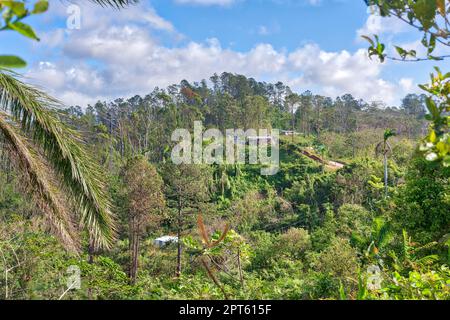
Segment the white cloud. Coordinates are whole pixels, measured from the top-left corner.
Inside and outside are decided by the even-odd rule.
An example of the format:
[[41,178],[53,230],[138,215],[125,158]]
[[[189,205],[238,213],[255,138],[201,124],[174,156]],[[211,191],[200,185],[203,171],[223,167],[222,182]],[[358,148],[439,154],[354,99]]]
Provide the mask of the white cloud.
[[396,98],[395,85],[380,78],[381,66],[379,63],[369,60],[365,50],[361,49],[353,54],[346,51],[334,52],[326,52],[322,50],[316,45],[308,45],[290,54],[289,60],[294,68],[303,74],[300,78],[296,79],[297,85],[301,85],[305,87],[312,86],[317,86],[321,87],[324,94],[335,96],[344,93],[351,93],[357,97],[369,100],[382,100],[388,103],[394,103]]
[[365,24],[362,28],[357,31],[357,35],[359,39],[363,35],[371,36],[375,34],[379,35],[386,34],[392,35],[408,31],[407,25],[402,21],[397,18],[393,17],[382,17],[376,14],[372,14],[368,16]]
[[148,22],[155,28],[158,29],[172,32],[176,30],[175,29],[171,22],[168,21],[156,14],[156,13],[153,9],[149,9],[145,14],[143,18]]
[[51,48],[56,47],[61,44],[64,40],[64,30],[60,29],[57,29],[46,33],[42,35],[41,40],[42,43],[45,43],[46,46]]
[[[61,59],[53,61],[45,61],[35,66],[28,72],[28,76],[36,83],[48,89],[56,96],[68,104],[86,105],[95,101],[148,93],[156,86],[163,87],[183,80],[196,81],[210,77],[213,73],[230,72],[238,73],[266,81],[283,81],[300,91],[312,89],[316,92],[333,96],[350,93],[356,97],[368,100],[382,100],[389,104],[397,102],[412,85],[407,79],[402,79],[398,84],[384,80],[381,75],[383,65],[367,59],[366,50],[361,49],[353,53],[345,51],[329,52],[322,50],[317,44],[308,44],[290,52],[276,49],[270,44],[262,43],[245,52],[239,52],[223,47],[217,39],[209,39],[203,42],[192,42],[170,46],[160,43],[157,38],[150,30],[163,30],[169,32],[174,38],[178,34],[172,24],[159,17],[153,9],[140,7],[130,9],[120,16],[104,14],[91,7],[88,14],[83,17],[83,28],[67,33],[58,48],[63,54]],[[142,16],[151,17],[142,23]],[[48,39],[54,38],[49,34]]]

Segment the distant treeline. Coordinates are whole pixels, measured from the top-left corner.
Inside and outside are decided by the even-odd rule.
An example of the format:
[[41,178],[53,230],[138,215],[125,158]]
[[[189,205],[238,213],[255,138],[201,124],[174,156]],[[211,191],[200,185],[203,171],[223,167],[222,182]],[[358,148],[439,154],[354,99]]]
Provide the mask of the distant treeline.
[[350,93],[334,99],[306,91],[301,94],[295,93],[286,85],[280,82],[275,84],[260,82],[242,75],[224,73],[220,75],[215,74],[207,81],[190,83],[184,79],[179,85],[172,85],[164,89],[156,88],[144,97],[137,95],[128,99],[121,98],[108,102],[98,102],[85,108],[78,106],[67,108],[64,113],[70,116],[72,124],[86,133],[87,139],[108,146],[110,150],[109,155],[115,154],[122,158],[141,153],[149,153],[153,161],[162,161],[171,143],[171,133],[177,128],[185,128],[192,129],[194,121],[203,121],[205,127],[213,127],[222,130],[230,128],[273,128],[297,131],[305,135],[320,138],[323,133],[351,134],[369,129],[393,129],[400,135],[415,139],[424,134],[427,126],[425,121],[426,109],[423,95],[409,94],[404,98],[400,107],[390,107],[381,102],[369,102],[355,99]]

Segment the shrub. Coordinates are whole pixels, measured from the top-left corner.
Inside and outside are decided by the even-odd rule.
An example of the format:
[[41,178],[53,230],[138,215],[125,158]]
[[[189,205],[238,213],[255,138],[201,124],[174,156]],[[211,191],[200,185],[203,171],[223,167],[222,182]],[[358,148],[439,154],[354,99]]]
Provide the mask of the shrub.
[[291,257],[297,259],[303,258],[306,252],[311,249],[311,245],[312,247],[310,236],[308,231],[304,229],[291,228],[285,233],[279,236],[279,241],[277,245],[277,249]]

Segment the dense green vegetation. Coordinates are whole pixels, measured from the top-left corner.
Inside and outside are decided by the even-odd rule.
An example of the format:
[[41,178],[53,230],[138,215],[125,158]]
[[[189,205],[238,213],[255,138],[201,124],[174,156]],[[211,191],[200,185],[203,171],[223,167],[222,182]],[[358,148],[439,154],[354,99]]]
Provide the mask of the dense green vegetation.
[[[2,256],[0,285],[3,298],[59,298],[66,289],[67,269],[72,264],[81,268],[81,289],[65,292],[63,299],[220,299],[224,298],[267,299],[449,299],[450,170],[441,163],[426,161],[417,150],[417,142],[426,129],[424,98],[413,95],[406,97],[401,108],[388,108],[355,100],[349,94],[334,100],[307,92],[298,95],[282,84],[265,84],[242,76],[225,73],[211,78],[211,88],[204,82],[191,84],[185,81],[165,89],[156,89],[147,96],[98,103],[83,110],[77,106],[67,109],[58,116],[83,133],[91,154],[103,168],[117,217],[117,240],[110,250],[101,249],[89,240],[88,234],[82,235],[82,249],[79,255],[65,251],[55,237],[46,232],[46,222],[21,191],[21,178],[12,161],[2,159],[0,206],[2,222],[0,246]],[[280,144],[280,171],[274,176],[261,176],[256,165],[174,166],[170,160],[170,133],[176,128],[192,128],[194,120],[203,120],[205,127],[231,128],[267,126],[297,130],[299,135],[282,137]],[[177,264],[177,243],[160,249],[152,243],[158,236],[179,234],[180,256]],[[337,170],[314,161],[303,154],[305,150],[345,164],[344,168]],[[383,141],[386,128],[394,130],[396,135],[388,138],[390,149],[376,157],[376,149]],[[375,266],[380,270],[381,288],[370,286],[370,272]],[[384,154],[388,169],[387,194],[384,183]],[[248,117],[257,112],[261,117]],[[294,100],[299,102],[292,112]]]
[[[450,226],[449,105],[450,75],[437,70],[429,85],[422,86],[427,95],[407,95],[399,108],[356,100],[350,94],[334,99],[307,92],[298,95],[282,83],[262,83],[244,76],[225,73],[197,83],[182,82],[164,89],[157,88],[147,95],[61,110],[58,102],[44,93],[18,80],[18,75],[6,69],[0,69],[0,272],[0,298],[5,299],[405,299],[450,299]],[[277,128],[299,132],[280,139],[280,171],[274,176],[261,176],[259,165],[174,165],[169,157],[172,149],[171,133],[178,128],[193,129],[194,121],[202,121],[206,128]],[[415,52],[396,47],[399,58],[388,56],[378,37],[366,37],[370,44],[369,55],[384,60],[439,60],[447,57],[433,55],[437,44],[448,46],[448,2],[441,0],[366,0],[367,4],[379,7],[381,15],[397,17],[423,33],[422,45],[427,49],[427,57],[417,57]],[[11,30],[38,41],[37,33],[23,20],[48,10],[48,0],[39,0],[32,3],[21,1],[1,1],[0,31]],[[0,68],[24,67],[27,62],[14,55],[0,55]],[[163,247],[155,246],[154,239],[164,235],[178,236],[179,241]],[[92,0],[98,4],[119,8],[136,1],[128,0]],[[80,288],[73,280],[80,271]]]

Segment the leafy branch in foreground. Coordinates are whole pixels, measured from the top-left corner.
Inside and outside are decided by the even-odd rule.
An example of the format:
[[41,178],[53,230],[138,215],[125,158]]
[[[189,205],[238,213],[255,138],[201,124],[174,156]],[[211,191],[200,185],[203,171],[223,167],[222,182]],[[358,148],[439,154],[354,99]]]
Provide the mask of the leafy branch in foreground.
[[421,43],[426,50],[426,57],[417,57],[417,52],[414,50],[407,50],[398,46],[394,47],[400,58],[388,56],[385,52],[385,45],[380,42],[376,35],[373,39],[367,36],[363,36],[364,39],[368,40],[371,45],[369,49],[369,56],[377,56],[382,62],[387,58],[392,60],[409,61],[441,60],[450,57],[450,55],[435,55],[434,52],[439,44],[450,48],[450,42],[448,39],[450,36],[450,21],[448,15],[450,11],[450,2],[443,0],[393,0],[389,1],[381,0],[365,0],[366,4],[374,9],[374,12],[378,13],[381,17],[395,17],[423,34]]
[[[24,36],[33,40],[39,41],[39,38],[32,26],[23,22],[25,19],[35,15],[47,12],[49,8],[49,0],[37,0],[32,2],[32,5],[27,1],[0,0],[0,31],[6,31],[4,30],[14,31]],[[0,67],[7,68],[21,68],[26,67],[27,63],[20,57],[13,55],[0,55]],[[120,9],[138,2],[138,0],[90,0],[90,1],[103,7],[110,7]]]
[[442,160],[445,167],[446,166],[450,166],[450,135],[449,131],[450,121],[450,73],[444,74],[436,67],[436,74],[431,74],[431,83],[427,85],[421,85],[420,87],[432,96],[426,99],[426,103],[429,113],[426,118],[433,122],[429,129],[429,133],[424,142],[419,149],[425,153],[427,160],[432,161]]
[[[389,57],[385,52],[386,46],[379,39],[377,35],[372,38],[368,36],[363,36],[370,44],[368,51],[369,57],[376,56],[382,63],[387,59],[412,62],[430,60],[443,60],[450,55],[438,55],[434,54],[438,46],[445,47],[450,47],[450,21],[449,17],[450,9],[450,1],[442,0],[393,0],[389,1],[381,0],[365,0],[366,4],[376,9],[381,17],[395,17],[422,33],[421,45],[426,49],[426,57],[417,57],[417,50],[407,50],[398,46],[394,47],[401,58]],[[436,68],[437,75],[431,74],[431,84],[419,86],[429,93],[426,103],[429,113],[426,118],[431,122],[429,133],[420,149],[429,161],[441,161],[446,166],[450,166],[450,137],[449,130],[450,118],[449,114],[450,108],[450,74],[444,74]]]
[[[57,101],[44,93],[16,79],[17,75],[3,69],[0,73],[0,106],[8,114],[8,118],[2,117],[1,133],[5,136],[22,163],[21,169],[25,170],[30,178],[30,182],[39,192],[40,200],[46,203],[41,209],[47,206],[60,215],[59,231],[63,231],[63,227],[74,227],[72,221],[75,217],[68,217],[53,199],[49,181],[46,176],[40,173],[37,157],[32,157],[31,143],[36,151],[41,151],[49,165],[59,178],[63,193],[74,204],[81,225],[88,230],[96,245],[100,247],[108,247],[112,244],[115,234],[114,222],[109,199],[105,191],[105,185],[100,167],[88,155],[82,145],[82,140],[78,133],[59,120],[56,109],[59,105]],[[11,127],[14,122],[22,134],[15,134],[15,130]],[[44,210],[47,216],[53,219],[56,215]],[[75,246],[72,240],[71,248]]]
[[[39,0],[34,3],[33,8],[27,8],[25,1],[0,1],[0,12],[1,16],[0,21],[0,31],[8,30],[15,31],[26,37],[39,41],[40,40],[31,26],[21,21],[33,15],[44,13],[48,10],[49,4],[47,0]],[[0,67],[15,68],[26,67],[26,62],[22,59],[14,55],[0,55]]]

